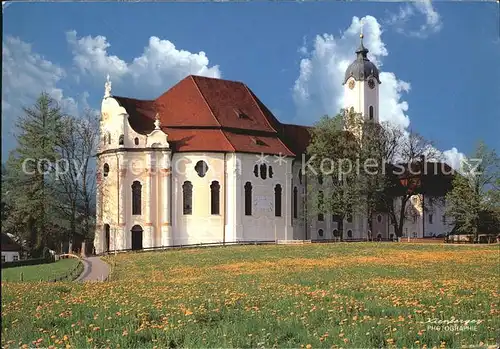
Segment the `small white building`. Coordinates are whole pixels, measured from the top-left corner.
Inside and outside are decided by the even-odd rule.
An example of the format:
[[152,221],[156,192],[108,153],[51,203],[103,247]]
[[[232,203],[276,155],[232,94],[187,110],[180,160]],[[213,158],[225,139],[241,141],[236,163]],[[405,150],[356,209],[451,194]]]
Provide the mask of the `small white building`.
[[21,246],[18,244],[11,238],[7,234],[3,233],[1,235],[1,258],[2,263],[7,262],[19,261],[21,254]]

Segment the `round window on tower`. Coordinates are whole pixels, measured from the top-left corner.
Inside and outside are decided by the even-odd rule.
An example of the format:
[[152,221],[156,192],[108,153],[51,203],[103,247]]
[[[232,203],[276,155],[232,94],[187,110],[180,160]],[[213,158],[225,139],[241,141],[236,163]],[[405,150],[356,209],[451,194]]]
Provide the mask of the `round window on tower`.
[[369,79],[368,81],[368,85],[370,89],[374,89],[375,85],[375,83],[374,79]]
[[351,90],[354,89],[355,85],[355,83],[354,79],[351,79],[348,84],[348,86]]

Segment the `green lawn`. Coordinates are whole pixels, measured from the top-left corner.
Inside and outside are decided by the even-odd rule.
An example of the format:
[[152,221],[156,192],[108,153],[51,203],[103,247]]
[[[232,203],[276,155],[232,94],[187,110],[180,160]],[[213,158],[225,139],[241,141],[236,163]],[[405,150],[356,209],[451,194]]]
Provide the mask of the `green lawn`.
[[2,269],[2,282],[7,281],[20,281],[20,275],[22,272],[24,281],[33,281],[48,280],[48,278],[52,278],[59,277],[64,275],[76,267],[78,260],[74,258],[70,258],[66,259],[62,259],[56,262],[52,263],[28,266],[15,267]]
[[293,246],[249,246],[119,254],[105,259],[114,266],[111,281],[100,283],[2,283],[2,347],[16,347],[23,346],[93,348],[117,347],[150,348],[228,348],[311,347],[334,348],[377,348],[384,347],[413,348],[495,347],[500,326],[499,305],[498,245],[482,246],[381,243],[339,243]]

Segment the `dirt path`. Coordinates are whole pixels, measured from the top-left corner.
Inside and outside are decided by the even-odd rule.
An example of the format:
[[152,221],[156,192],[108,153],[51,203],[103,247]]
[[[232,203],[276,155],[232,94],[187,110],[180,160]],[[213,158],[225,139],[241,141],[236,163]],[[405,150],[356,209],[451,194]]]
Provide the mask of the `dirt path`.
[[101,281],[105,280],[108,276],[110,271],[109,265],[103,261],[98,257],[89,257],[84,259],[84,270],[82,274],[75,281]]

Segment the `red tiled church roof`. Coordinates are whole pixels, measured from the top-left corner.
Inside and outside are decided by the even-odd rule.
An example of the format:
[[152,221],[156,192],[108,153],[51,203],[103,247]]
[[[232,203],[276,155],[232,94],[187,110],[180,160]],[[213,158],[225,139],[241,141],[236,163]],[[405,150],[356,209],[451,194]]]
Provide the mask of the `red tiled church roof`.
[[159,114],[162,128],[166,133],[174,151],[182,152],[207,151],[237,152],[279,154],[290,156],[298,156],[305,151],[310,139],[308,128],[296,125],[288,125],[280,123],[269,110],[244,83],[239,82],[189,75],[155,100],[142,100],[113,96],[127,111],[131,127],[137,132],[145,135],[154,129],[155,114]]

